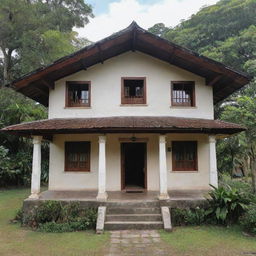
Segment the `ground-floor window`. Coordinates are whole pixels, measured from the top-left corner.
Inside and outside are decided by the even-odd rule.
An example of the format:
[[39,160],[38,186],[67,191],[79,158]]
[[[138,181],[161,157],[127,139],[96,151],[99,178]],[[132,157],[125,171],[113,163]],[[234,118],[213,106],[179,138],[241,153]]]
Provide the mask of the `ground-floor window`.
[[82,141],[84,142],[65,142],[65,171],[80,171],[89,172],[90,170],[90,142],[86,141]]
[[197,142],[195,141],[173,141],[172,144],[172,161],[173,171],[195,171],[198,169],[197,164]]

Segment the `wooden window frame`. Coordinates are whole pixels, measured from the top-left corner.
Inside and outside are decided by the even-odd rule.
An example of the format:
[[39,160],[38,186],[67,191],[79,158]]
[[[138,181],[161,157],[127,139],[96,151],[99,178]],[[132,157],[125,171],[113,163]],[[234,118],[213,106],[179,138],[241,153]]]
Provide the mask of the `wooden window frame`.
[[[91,81],[66,81],[66,92],[65,99],[66,97],[65,103],[65,107],[70,108],[81,108],[85,107],[83,108],[91,107]],[[80,104],[73,106],[72,107],[69,101],[69,86],[74,84],[80,85],[83,84],[88,84],[89,96],[89,102],[86,104]]]
[[[91,163],[91,142],[89,141],[66,141],[64,146],[65,152],[65,166],[64,171],[67,172],[90,172],[91,166],[90,167]],[[67,145],[72,143],[79,144],[88,144],[89,151],[87,152],[88,154],[88,168],[68,168],[68,154]]]
[[[177,172],[187,171],[190,172],[198,172],[198,142],[196,141],[172,141],[172,171]],[[175,159],[174,144],[175,143],[187,143],[194,144],[195,146],[195,157],[194,164],[195,168],[177,168]]]
[[[122,77],[121,80],[121,105],[145,105],[147,101],[146,92],[147,92],[146,87],[146,77]],[[133,102],[127,103],[125,98],[124,81],[126,80],[142,80],[143,82],[143,102],[141,103],[131,103]]]
[[[171,81],[171,106],[180,107],[195,107],[196,105],[195,88],[195,82],[193,81]],[[193,104],[189,105],[184,104],[184,105],[176,103],[175,101],[174,103],[173,95],[173,91],[174,85],[176,85],[177,84],[183,84],[188,85],[192,87],[192,98],[191,96],[192,103]]]

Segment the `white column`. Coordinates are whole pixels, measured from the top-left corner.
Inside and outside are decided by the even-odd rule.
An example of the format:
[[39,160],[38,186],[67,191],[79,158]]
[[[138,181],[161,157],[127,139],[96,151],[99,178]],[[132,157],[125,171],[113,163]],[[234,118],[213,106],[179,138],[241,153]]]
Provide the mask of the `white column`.
[[99,158],[98,177],[98,191],[97,200],[104,201],[107,199],[106,186],[106,149],[105,151],[106,145],[106,136],[99,136]]
[[31,187],[31,194],[29,197],[29,198],[34,199],[38,199],[39,197],[40,189],[41,171],[41,145],[42,137],[40,136],[34,136],[33,139],[33,155],[32,168]]
[[209,135],[209,159],[210,179],[210,184],[216,187],[218,187],[218,177],[217,168],[216,151],[216,141],[215,136],[211,135]]
[[168,194],[167,185],[167,167],[166,148],[166,136],[164,135],[160,135],[159,138],[159,172],[160,190],[159,199],[162,200],[168,199],[169,198]]

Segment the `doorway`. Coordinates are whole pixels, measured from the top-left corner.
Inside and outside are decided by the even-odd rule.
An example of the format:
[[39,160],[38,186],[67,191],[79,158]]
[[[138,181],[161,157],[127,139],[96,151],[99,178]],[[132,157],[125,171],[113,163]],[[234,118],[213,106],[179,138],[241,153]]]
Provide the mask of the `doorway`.
[[122,173],[121,178],[122,190],[130,191],[134,191],[146,189],[146,153],[146,143],[144,142],[138,142],[132,143],[129,142],[125,143],[121,143],[121,167]]

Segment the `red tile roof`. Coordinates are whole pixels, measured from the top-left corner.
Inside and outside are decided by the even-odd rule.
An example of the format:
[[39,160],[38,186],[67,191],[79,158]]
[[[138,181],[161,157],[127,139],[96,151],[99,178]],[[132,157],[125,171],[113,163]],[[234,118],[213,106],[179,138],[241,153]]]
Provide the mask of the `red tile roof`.
[[247,128],[240,125],[217,120],[213,120],[192,118],[182,118],[166,116],[131,116],[129,117],[119,116],[117,117],[80,118],[74,118],[52,119],[43,120],[19,124],[6,127],[1,130],[3,132],[15,133],[21,135],[47,135],[71,133],[92,133],[107,132],[111,133],[116,132],[118,133],[131,132],[168,133],[166,132],[201,133],[224,134],[232,134],[243,131]]

